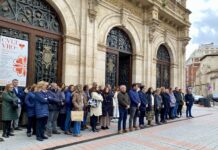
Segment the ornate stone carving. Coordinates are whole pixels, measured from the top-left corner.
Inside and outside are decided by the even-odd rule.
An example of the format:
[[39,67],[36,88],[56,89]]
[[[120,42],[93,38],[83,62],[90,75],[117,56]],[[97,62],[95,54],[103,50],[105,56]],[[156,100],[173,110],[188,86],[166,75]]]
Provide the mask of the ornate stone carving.
[[155,19],[152,19],[149,24],[149,42],[152,42],[154,37],[154,34],[157,28],[160,24],[160,21]]
[[101,0],[88,0],[88,4],[89,6],[88,11],[88,15],[91,23],[92,22],[95,20],[95,19],[97,15],[97,11],[96,8],[98,4]]
[[42,57],[42,62],[46,67],[47,70],[48,68],[51,64],[53,55],[51,49],[53,48],[50,46],[43,46]]
[[122,8],[124,8],[130,11],[130,14],[132,14],[138,17],[142,18],[143,16],[143,9],[139,7],[142,6],[138,4],[138,6],[136,3],[130,2],[127,0],[105,0],[108,2],[112,4],[117,7]]
[[182,49],[183,53],[185,53],[186,49],[187,44],[188,45],[191,38],[187,37],[189,38],[184,38],[182,41]]

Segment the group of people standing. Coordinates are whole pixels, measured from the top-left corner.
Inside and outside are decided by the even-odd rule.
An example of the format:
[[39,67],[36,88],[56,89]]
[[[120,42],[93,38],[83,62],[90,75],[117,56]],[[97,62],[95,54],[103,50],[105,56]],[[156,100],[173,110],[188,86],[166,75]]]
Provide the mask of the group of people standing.
[[[191,110],[194,99],[191,90],[187,90],[187,94],[185,96],[181,89],[175,88],[175,90],[169,89],[165,89],[164,87],[154,90],[151,87],[147,89],[144,85],[138,84],[133,84],[129,92],[124,84],[119,87],[117,87],[113,90],[109,84],[105,85],[105,87],[99,86],[94,82],[91,88],[87,85],[83,86],[79,84],[75,86],[70,84],[67,88],[64,84],[59,86],[55,83],[50,84],[44,81],[41,81],[23,90],[18,87],[18,80],[14,79],[11,84],[6,85],[5,90],[2,95],[2,107],[3,137],[6,138],[13,136],[12,129],[21,130],[18,125],[20,116],[22,109],[25,110],[27,118],[27,136],[29,137],[35,134],[38,141],[42,141],[53,135],[51,134],[61,134],[58,130],[57,126],[59,125],[66,135],[73,135],[77,137],[81,136],[81,130],[88,129],[87,123],[90,122],[91,129],[92,133],[101,131],[96,127],[100,124],[102,130],[106,130],[110,128],[110,121],[113,119],[118,121],[118,133],[123,133],[135,130],[146,128],[145,117],[148,122],[147,125],[152,126],[154,120],[157,125],[167,122],[168,119],[174,119],[182,116],[182,110],[184,103],[187,106],[186,117],[190,118],[192,117]],[[83,121],[71,121],[71,111],[83,111]],[[127,117],[129,113],[129,129],[126,128]],[[139,122],[137,123],[138,118],[139,118]]]

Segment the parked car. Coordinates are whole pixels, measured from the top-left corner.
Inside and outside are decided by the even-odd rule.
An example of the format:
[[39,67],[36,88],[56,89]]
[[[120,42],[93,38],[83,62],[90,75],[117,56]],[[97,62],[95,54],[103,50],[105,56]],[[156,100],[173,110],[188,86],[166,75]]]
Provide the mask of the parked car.
[[204,98],[203,96],[199,95],[193,95],[194,97],[194,103],[198,104],[199,103],[199,99]]
[[218,102],[218,93],[214,93],[216,94],[212,94],[212,100],[213,100],[217,102]]

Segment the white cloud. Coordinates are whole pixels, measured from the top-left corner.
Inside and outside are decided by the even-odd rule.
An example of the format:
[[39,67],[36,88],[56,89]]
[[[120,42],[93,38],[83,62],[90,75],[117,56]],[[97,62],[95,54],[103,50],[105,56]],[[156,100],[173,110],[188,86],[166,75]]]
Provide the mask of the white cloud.
[[204,11],[209,10],[215,12],[213,13],[218,15],[218,5],[217,0],[188,0],[187,2],[187,6],[192,12],[191,16],[190,14],[190,19],[192,23],[198,22],[207,17],[208,17],[208,14]]
[[192,25],[190,29],[190,35],[192,38],[200,36],[199,35],[199,29],[193,25]]
[[207,33],[209,33],[211,31],[209,26],[204,26],[200,28],[202,32],[206,34]]
[[[215,35],[216,33],[215,29],[208,26],[202,26],[200,29],[202,33],[206,34],[210,34]],[[192,36],[191,33],[190,35]]]
[[191,42],[187,45],[186,50],[186,59],[188,59],[193,52],[197,49],[198,49],[199,45],[198,43],[193,43]]
[[[186,60],[194,51],[194,50],[198,49],[199,45],[203,43],[197,43],[192,41],[200,41],[195,39],[197,39],[201,38],[201,33],[204,34],[210,35],[208,34],[215,35],[217,34],[217,29],[213,28],[211,28],[210,23],[211,22],[206,22],[208,25],[200,27],[198,27],[198,24],[202,23],[203,21],[209,17],[211,17],[209,13],[211,13],[215,15],[216,16],[218,16],[218,5],[217,0],[187,0],[187,7],[192,13],[190,16],[190,21],[192,24],[191,28],[190,29],[190,36],[192,39],[187,47],[186,56]],[[209,41],[203,41],[202,42],[206,43]],[[216,18],[215,18],[213,19],[218,19]],[[214,42],[216,42],[215,40]]]
[[217,34],[216,30],[213,28],[212,27],[211,32],[214,36],[215,35]]

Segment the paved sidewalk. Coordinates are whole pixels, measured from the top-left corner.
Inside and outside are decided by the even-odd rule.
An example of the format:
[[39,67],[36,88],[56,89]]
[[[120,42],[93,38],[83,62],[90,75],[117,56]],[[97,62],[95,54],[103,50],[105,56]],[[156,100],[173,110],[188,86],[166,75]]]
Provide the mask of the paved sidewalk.
[[[106,136],[115,135],[117,132],[117,125],[116,123],[112,123],[110,130],[103,130],[98,133],[94,133],[89,131],[89,130],[82,132],[83,136],[78,138],[74,137],[70,135],[66,135],[62,133],[61,135],[54,135],[50,138],[49,139],[42,142],[40,142],[36,141],[35,137],[28,138],[25,133],[26,132],[25,130],[17,132],[15,132],[16,136],[5,139],[5,142],[1,142],[0,145],[0,149],[3,150],[32,150],[47,149],[65,145],[76,144],[73,148],[74,149],[81,146],[83,147],[83,148],[80,149],[84,149],[84,146],[88,149],[92,147],[94,149],[98,147],[93,147],[88,145],[90,145],[87,141],[90,140]],[[176,137],[177,136],[172,133],[179,130],[182,134],[183,133],[188,131],[188,128],[186,126],[188,121],[192,123],[192,119],[185,121],[181,121],[187,119],[183,117],[183,118],[171,121],[175,123],[170,123],[166,125],[163,125],[133,132],[131,133],[126,134],[112,137],[112,141],[124,141],[128,138],[132,139],[133,138],[136,143],[141,141],[142,142],[147,139],[152,135],[156,137],[154,139],[158,138],[157,139],[157,141],[161,140],[162,136],[163,135],[167,134],[170,138]],[[195,107],[194,108],[193,115],[197,117],[198,116],[213,114],[218,115],[218,113],[216,114],[216,112],[218,109],[217,107],[213,108]],[[210,120],[210,117],[200,117],[202,118],[197,118],[193,119],[193,120],[197,120],[195,127],[197,128],[199,124],[201,130],[208,129],[204,127],[208,124],[204,121]],[[178,125],[179,126],[181,127],[174,129],[173,128],[169,131],[170,127],[174,127]],[[123,146],[127,146],[132,143],[130,143],[126,142]],[[188,134],[189,138],[190,138],[196,135],[190,134]],[[85,143],[80,145],[76,145],[82,142],[86,141]],[[132,136],[131,138],[126,135],[135,135],[136,137]],[[201,122],[203,118],[208,118],[207,120],[203,119],[204,122]],[[205,133],[203,132],[199,130],[199,133]],[[211,115],[212,118],[216,117],[213,115]],[[159,131],[161,131],[161,134],[159,134]],[[120,140],[119,137],[123,137]],[[169,140],[167,138],[163,140]],[[104,146],[104,144],[102,143],[99,145],[103,144],[102,146]],[[109,149],[113,149],[113,147],[111,148],[107,148]],[[98,146],[99,144],[100,143],[96,143]],[[192,128],[190,130],[194,129],[196,128]],[[145,135],[150,135],[148,136],[143,136]],[[141,146],[145,149],[143,145]],[[122,146],[122,142],[121,143],[121,148]],[[217,123],[218,125],[218,120]]]

